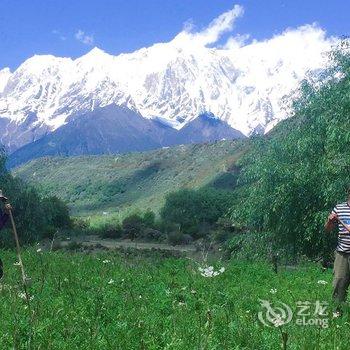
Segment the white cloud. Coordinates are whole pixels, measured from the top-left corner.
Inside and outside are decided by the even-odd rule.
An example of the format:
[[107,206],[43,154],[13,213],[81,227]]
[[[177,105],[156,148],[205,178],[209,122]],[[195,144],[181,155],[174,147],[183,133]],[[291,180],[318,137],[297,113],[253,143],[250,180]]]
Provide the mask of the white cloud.
[[242,34],[237,34],[236,36],[232,36],[228,39],[226,43],[222,48],[227,49],[239,48],[246,45],[247,41],[250,39],[250,35],[249,34],[245,34],[241,35]]
[[238,47],[235,38],[229,39],[225,46],[226,50],[232,50],[236,52],[237,56],[246,57],[256,57],[260,60],[274,62],[281,60],[286,64],[288,62],[293,65],[296,70],[303,70],[307,67],[321,64],[325,57],[324,56],[336,42],[338,38],[328,37],[326,31],[314,23],[294,28],[290,28],[275,36],[267,40],[260,41],[254,40],[249,44]]
[[232,9],[222,14],[213,20],[207,27],[200,31],[195,31],[192,19],[188,21],[184,24],[184,29],[170,42],[175,46],[181,48],[194,48],[210,46],[223,50],[234,51],[239,55],[246,56],[248,53],[250,57],[258,56],[267,58],[288,57],[295,60],[303,65],[307,65],[310,59],[321,60],[320,53],[330,48],[331,44],[335,43],[336,39],[327,36],[327,32],[314,23],[294,28],[289,28],[267,40],[258,41],[252,38],[250,34],[239,34],[231,35],[224,45],[220,44],[216,44],[225,33],[232,33],[236,20],[244,14],[244,8],[239,5],[235,5]]
[[89,35],[84,32],[83,30],[79,29],[75,34],[75,38],[79,41],[86,45],[93,45],[94,41],[94,39],[93,35]]
[[53,29],[51,33],[59,38],[60,40],[65,41],[67,39],[66,36],[62,35],[62,33],[58,30],[55,29],[54,31]]
[[213,20],[206,28],[199,32],[193,33],[193,26],[192,21],[186,23],[183,31],[178,34],[173,40],[173,43],[179,46],[189,45],[194,44],[201,46],[205,46],[216,43],[221,37],[225,33],[232,31],[235,23],[236,19],[242,16],[244,12],[243,7],[239,5],[235,5],[232,10],[230,10],[222,14]]

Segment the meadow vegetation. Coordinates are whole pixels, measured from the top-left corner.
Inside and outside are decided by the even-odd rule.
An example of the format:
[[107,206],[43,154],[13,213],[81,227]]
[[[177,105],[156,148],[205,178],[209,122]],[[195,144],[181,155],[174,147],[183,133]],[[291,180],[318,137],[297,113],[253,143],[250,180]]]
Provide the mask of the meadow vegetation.
[[233,259],[227,263],[216,262],[213,267],[217,275],[211,273],[207,263],[185,259],[163,258],[154,254],[150,257],[144,257],[140,254],[127,256],[112,252],[89,255],[59,252],[37,252],[34,248],[26,250],[24,257],[27,274],[33,279],[29,290],[30,300],[26,299],[18,281],[19,273],[14,254],[8,251],[1,253],[7,267],[0,292],[2,299],[0,307],[2,318],[0,325],[0,344],[3,349],[168,349],[176,350],[191,349],[281,349],[282,334],[288,337],[288,349],[330,349],[337,343],[337,349],[348,349],[348,339],[350,314],[347,308],[342,319],[333,315],[333,306],[329,304],[326,311],[327,327],[318,325],[299,326],[294,320],[283,326],[264,326],[258,318],[258,313],[262,310],[260,299],[277,303],[281,300],[292,308],[294,315],[298,313],[297,302],[307,300],[314,306],[319,301],[329,300],[331,289],[331,272],[322,272],[315,264],[307,263],[294,270],[282,270],[276,275],[266,263],[255,261],[250,263]]

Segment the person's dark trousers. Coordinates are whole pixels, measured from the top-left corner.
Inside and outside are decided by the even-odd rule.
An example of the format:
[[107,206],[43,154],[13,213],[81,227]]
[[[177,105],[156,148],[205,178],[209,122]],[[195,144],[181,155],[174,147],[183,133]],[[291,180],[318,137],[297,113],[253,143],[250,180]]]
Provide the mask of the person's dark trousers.
[[335,258],[333,274],[334,274],[333,283],[333,297],[336,302],[341,303],[346,300],[347,292],[349,286],[350,280],[350,253],[344,253],[336,251],[335,254]]
[[[0,211],[0,228],[1,230],[6,223],[7,222],[8,218],[9,217],[7,213],[1,213]],[[3,264],[1,258],[0,261],[0,280],[3,276]]]

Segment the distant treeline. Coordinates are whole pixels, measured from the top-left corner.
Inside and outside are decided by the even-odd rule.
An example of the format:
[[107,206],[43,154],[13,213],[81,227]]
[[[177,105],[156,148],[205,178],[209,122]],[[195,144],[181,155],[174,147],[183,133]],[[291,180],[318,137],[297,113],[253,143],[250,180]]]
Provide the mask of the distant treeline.
[[222,241],[226,240],[231,227],[230,221],[223,219],[232,201],[233,191],[222,190],[209,187],[205,187],[197,190],[191,189],[185,189],[168,194],[165,203],[158,217],[153,211],[149,210],[143,213],[136,212],[129,215],[119,222],[114,219],[110,221],[103,221],[98,225],[91,227],[88,220],[80,219],[75,220],[74,227],[79,231],[88,234],[97,234],[104,238],[128,238],[132,240],[146,240],[162,242],[168,242],[172,244],[187,244],[199,239],[205,239],[213,238],[217,241]]

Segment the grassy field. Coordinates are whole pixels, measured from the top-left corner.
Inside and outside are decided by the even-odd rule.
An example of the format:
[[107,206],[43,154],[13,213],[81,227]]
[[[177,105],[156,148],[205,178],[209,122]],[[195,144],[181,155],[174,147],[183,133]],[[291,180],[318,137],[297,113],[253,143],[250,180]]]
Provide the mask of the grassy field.
[[148,152],[106,156],[88,156],[64,158],[47,158],[35,160],[15,170],[14,174],[40,189],[44,195],[55,195],[67,202],[72,210],[73,215],[93,215],[100,216],[117,215],[121,217],[136,210],[145,211],[149,209],[156,211],[163,206],[165,194],[183,188],[197,188],[217,182],[221,185],[230,182],[230,176],[233,176],[235,163],[242,153],[245,147],[245,141],[221,141],[219,142],[196,145],[189,145],[157,150]]
[[[1,255],[6,265],[5,276],[1,285],[1,304],[0,343],[2,349],[177,349],[281,349],[282,337],[287,338],[287,349],[349,349],[350,341],[349,312],[340,317],[333,318],[331,304],[327,309],[328,316],[319,316],[327,319],[328,327],[312,325],[302,326],[296,324],[298,301],[310,302],[310,318],[318,316],[313,315],[317,301],[330,302],[331,288],[331,271],[322,272],[319,266],[310,263],[295,269],[282,269],[277,275],[264,263],[252,263],[233,261],[214,265],[215,272],[225,267],[224,271],[213,277],[204,277],[198,268],[203,265],[188,259],[165,258],[158,256],[148,257],[137,255],[123,256],[116,252],[109,252],[90,255],[65,252],[38,252],[34,249],[28,249],[24,255],[25,268],[32,281],[29,291],[31,299],[28,303],[18,283],[20,278],[19,267],[14,265],[16,258],[14,252],[2,251]],[[275,306],[282,302],[290,306],[294,314],[290,323],[279,326],[264,326],[257,315],[262,311],[260,299],[271,301]]]

